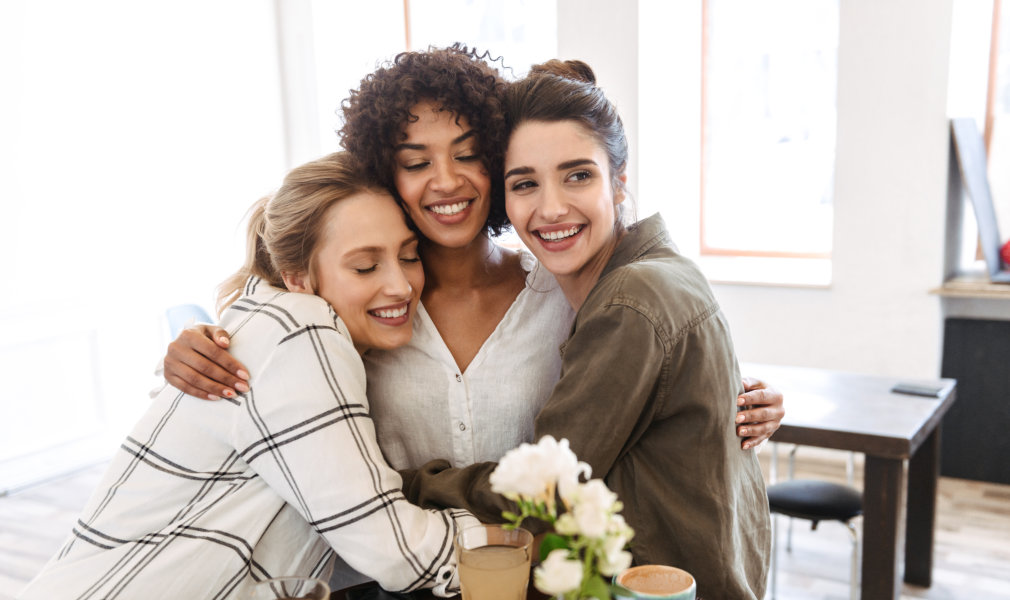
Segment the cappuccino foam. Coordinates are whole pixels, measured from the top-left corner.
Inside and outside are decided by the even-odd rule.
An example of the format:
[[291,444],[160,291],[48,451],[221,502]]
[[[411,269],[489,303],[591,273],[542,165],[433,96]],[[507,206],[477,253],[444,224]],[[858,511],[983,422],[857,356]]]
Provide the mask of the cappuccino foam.
[[644,565],[629,569],[619,578],[618,582],[625,587],[636,592],[654,595],[662,595],[680,592],[689,589],[694,579],[684,571],[671,567],[659,565]]

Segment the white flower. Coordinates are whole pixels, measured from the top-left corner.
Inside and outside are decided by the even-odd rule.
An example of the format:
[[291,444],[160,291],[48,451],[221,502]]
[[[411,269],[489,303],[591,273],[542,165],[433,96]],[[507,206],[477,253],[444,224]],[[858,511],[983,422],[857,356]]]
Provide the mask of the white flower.
[[579,534],[580,532],[578,524],[574,516],[571,512],[567,512],[558,517],[555,523],[555,530],[558,534],[568,536],[574,536]]
[[514,500],[520,497],[547,502],[553,506],[553,497],[555,489],[567,490],[571,483],[577,482],[580,474],[591,475],[591,468],[586,463],[580,462],[571,450],[567,438],[557,442],[552,436],[545,436],[535,445],[523,444],[505,454],[490,477],[492,490]]
[[601,574],[607,576],[612,576],[622,571],[630,566],[632,558],[631,554],[624,549],[629,539],[622,535],[614,535],[609,537],[605,540],[602,548],[602,552],[598,555],[598,567]]
[[490,476],[491,490],[515,501],[520,496],[531,498],[538,498],[544,494],[548,487],[552,487],[552,482],[545,479],[543,475],[535,471],[538,463],[535,456],[536,448],[529,444],[523,444],[505,454]]
[[536,589],[549,596],[561,595],[576,589],[581,585],[582,577],[582,566],[580,561],[568,558],[568,552],[563,549],[557,549],[552,551],[544,561],[534,571],[534,580]]
[[[633,530],[627,525],[623,516],[615,512],[615,513],[611,515],[610,523],[608,525],[608,533],[621,535],[629,540],[633,535]],[[615,508],[615,510],[620,510],[619,508]]]
[[577,531],[584,536],[595,538],[602,537],[607,532],[617,501],[617,496],[599,479],[595,479],[586,483],[575,486],[566,501],[570,512],[574,517]]

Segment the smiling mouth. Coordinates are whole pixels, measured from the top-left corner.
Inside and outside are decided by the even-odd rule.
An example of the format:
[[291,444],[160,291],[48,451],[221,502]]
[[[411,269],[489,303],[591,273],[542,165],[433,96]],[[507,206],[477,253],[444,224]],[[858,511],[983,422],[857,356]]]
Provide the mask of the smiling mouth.
[[428,207],[426,209],[443,216],[452,216],[458,214],[467,208],[474,200],[464,200],[459,202],[449,204],[433,205]]
[[536,233],[539,238],[544,241],[560,241],[572,237],[581,231],[584,227],[584,225],[576,225],[564,230],[545,232],[537,230]]
[[406,303],[398,308],[386,308],[367,311],[374,316],[385,319],[393,319],[402,317],[408,313],[409,303]]

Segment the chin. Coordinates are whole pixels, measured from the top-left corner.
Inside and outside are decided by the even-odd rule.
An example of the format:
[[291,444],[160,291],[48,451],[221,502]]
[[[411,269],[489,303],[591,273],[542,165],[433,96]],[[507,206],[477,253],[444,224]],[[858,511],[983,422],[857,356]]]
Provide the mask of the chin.
[[410,340],[412,336],[409,332],[408,334],[400,336],[385,338],[381,340],[377,340],[375,344],[372,347],[376,349],[386,351],[395,349],[406,345]]

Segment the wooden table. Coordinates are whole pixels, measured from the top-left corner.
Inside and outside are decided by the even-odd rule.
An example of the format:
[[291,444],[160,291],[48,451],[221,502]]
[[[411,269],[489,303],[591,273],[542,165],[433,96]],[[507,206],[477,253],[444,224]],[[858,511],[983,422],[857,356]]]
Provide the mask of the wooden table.
[[[383,591],[374,581],[347,589],[334,591],[330,596],[330,600],[346,600],[349,594],[352,598],[359,598],[363,600],[442,600],[433,595],[430,590],[422,590],[407,594],[394,594]],[[527,592],[527,600],[549,600],[549,597],[543,594],[534,588],[531,577]],[[455,596],[458,600],[461,596]]]
[[[742,371],[770,382],[785,394],[787,414],[773,441],[860,452],[865,453],[862,573],[862,600],[899,599],[901,588],[899,566],[904,551],[904,582],[927,587],[931,585],[936,498],[940,456],[939,447],[941,419],[955,399],[955,381],[950,379],[912,380],[852,374],[820,369],[751,364],[743,364]],[[899,381],[937,386],[943,389],[936,398],[890,393],[891,387]]]

